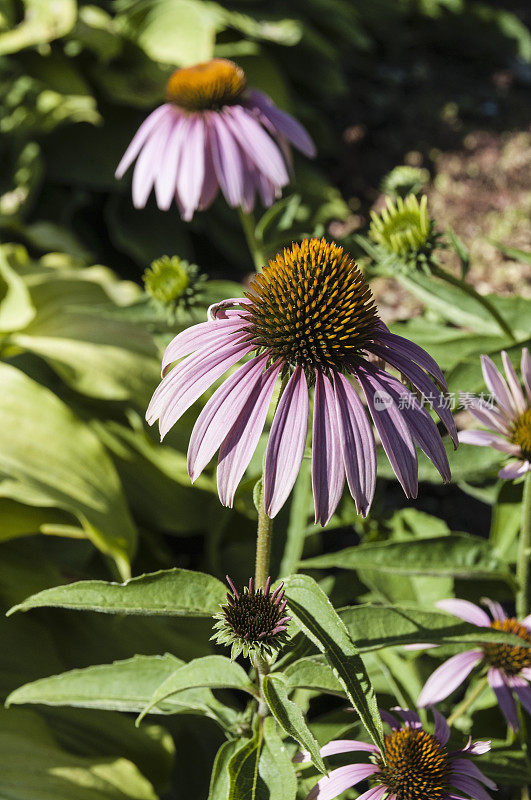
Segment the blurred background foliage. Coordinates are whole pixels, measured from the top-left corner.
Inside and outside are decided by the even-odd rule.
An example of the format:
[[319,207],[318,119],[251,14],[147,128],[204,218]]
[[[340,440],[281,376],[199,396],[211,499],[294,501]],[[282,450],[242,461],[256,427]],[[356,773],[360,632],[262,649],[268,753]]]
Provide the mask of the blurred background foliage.
[[[220,201],[185,225],[175,209],[163,214],[151,203],[141,212],[132,207],[128,183],[114,180],[114,169],[139,123],[163,98],[165,82],[173,69],[218,55],[238,61],[250,81],[301,120],[317,141],[318,162],[295,161],[296,180],[281,202],[261,217],[257,231],[268,252],[301,235],[329,233],[359,255],[394,328],[428,349],[448,375],[451,390],[481,391],[480,352],[517,354],[529,336],[530,303],[521,284],[530,260],[520,239],[522,212],[503,194],[494,232],[510,249],[491,249],[487,264],[517,264],[516,280],[502,293],[495,282],[485,286],[519,342],[515,346],[475,302],[379,248],[367,237],[369,208],[381,208],[383,192],[395,197],[426,190],[440,223],[438,201],[460,181],[456,164],[431,182],[445,151],[475,135],[470,148],[481,155],[481,135],[508,134],[497,153],[511,163],[506,171],[525,168],[531,144],[514,136],[525,124],[524,98],[531,82],[531,36],[525,24],[525,4],[444,0],[237,0],[223,4],[199,0],[121,0],[87,3],[74,0],[0,0],[0,600],[5,609],[43,588],[87,577],[120,578],[177,564],[244,581],[253,558],[255,513],[251,493],[262,462],[259,448],[232,511],[220,507],[211,471],[190,487],[185,452],[196,410],[190,410],[161,447],[142,417],[159,375],[161,350],[173,334],[204,316],[208,304],[238,293],[252,266],[235,214]],[[182,714],[136,729],[131,718],[111,712],[70,709],[9,710],[0,715],[0,796],[87,800],[206,797],[211,762],[221,740],[214,696],[197,702],[199,719]],[[420,460],[421,496],[418,509],[409,508],[383,459],[374,510],[369,521],[357,518],[350,498],[345,497],[323,537],[313,525],[308,465],[303,468],[291,501],[279,517],[274,556],[275,573],[295,571],[300,560],[356,542],[448,535],[455,529],[477,534],[488,524],[490,507],[500,493],[498,452],[463,447],[451,456],[455,485],[442,488],[428,461]],[[210,652],[210,626],[203,621],[84,616],[45,609],[1,621],[0,688],[3,697],[21,683],[76,667],[168,651],[185,661]],[[195,301],[168,306],[142,289],[140,277],[151,262],[167,254],[188,260],[204,277],[189,293]],[[369,598],[403,602],[405,583],[371,570],[326,578],[334,602],[342,604]],[[497,558],[513,562],[520,488],[505,486],[491,528],[491,545]],[[415,697],[420,675],[402,657],[370,661],[378,692],[399,681]],[[449,576],[430,595],[423,577],[407,579],[408,600],[422,605],[456,587],[464,597],[470,588]],[[320,741],[353,724],[338,709],[317,706],[313,728]],[[443,244],[455,270],[474,276],[470,250],[459,236],[447,232]],[[479,577],[473,591],[510,597],[495,563],[492,578]],[[483,179],[482,192],[489,193],[490,161],[470,163]]]

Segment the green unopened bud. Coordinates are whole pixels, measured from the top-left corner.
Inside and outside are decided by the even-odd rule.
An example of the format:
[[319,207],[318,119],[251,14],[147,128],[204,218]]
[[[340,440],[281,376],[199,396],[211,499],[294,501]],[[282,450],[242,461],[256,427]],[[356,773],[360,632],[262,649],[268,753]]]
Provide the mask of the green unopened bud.
[[427,208],[427,197],[423,196],[420,201],[411,193],[404,199],[398,197],[394,202],[388,197],[387,206],[379,215],[375,212],[371,212],[372,221],[369,232],[372,239],[385,249],[399,256],[413,256],[424,251],[431,249],[432,227]]
[[205,276],[199,274],[199,269],[197,265],[188,263],[177,256],[163,256],[153,262],[143,275],[143,280],[146,292],[157,301],[172,310],[179,308],[189,308],[196,302],[200,284],[205,280]]

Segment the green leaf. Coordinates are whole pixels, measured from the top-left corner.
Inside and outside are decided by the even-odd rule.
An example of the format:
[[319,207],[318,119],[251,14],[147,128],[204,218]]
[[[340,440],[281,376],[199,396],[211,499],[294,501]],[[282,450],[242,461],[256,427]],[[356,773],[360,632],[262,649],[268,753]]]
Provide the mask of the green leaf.
[[63,36],[71,30],[75,23],[77,8],[75,0],[27,0],[23,0],[25,14],[23,20],[12,30],[0,33],[0,55],[16,52],[24,48],[46,43]]
[[288,751],[280,736],[276,723],[273,718],[269,717],[264,720],[263,728],[264,740],[259,766],[259,774],[266,785],[269,793],[269,800],[295,800],[297,789],[297,781],[293,763]]
[[30,597],[10,610],[8,614],[40,607],[57,607],[114,614],[134,614],[197,617],[210,617],[219,611],[219,606],[226,598],[226,589],[219,580],[207,574],[176,568],[138,576],[122,583],[98,581],[84,581],[50,588]]
[[28,324],[35,314],[35,310],[29,293],[22,279],[10,265],[4,254],[3,249],[0,249],[0,332],[9,332],[23,327]]
[[103,447],[91,430],[78,419],[67,406],[51,392],[9,364],[0,364],[0,382],[3,392],[3,399],[0,408],[0,471],[45,496],[49,501],[38,505],[54,505],[75,515],[79,520],[87,536],[103,552],[114,558],[123,576],[129,575],[129,560],[135,550],[136,532],[125,501],[116,471]]
[[318,691],[335,695],[344,696],[345,691],[342,685],[336,677],[328,664],[321,657],[309,656],[300,659],[287,667],[284,672],[290,689],[301,688]]
[[[522,642],[512,634],[490,628],[481,628],[460,620],[454,616],[440,611],[426,611],[399,605],[371,605],[367,604],[340,609],[338,613],[361,652],[373,651],[388,647],[419,643],[452,644],[467,646],[493,642],[514,644]],[[296,662],[293,669],[301,662]]]
[[378,747],[383,748],[383,735],[381,719],[370,679],[356,647],[343,623],[325,594],[311,577],[304,575],[290,576],[286,581],[286,594],[290,611],[301,626],[306,634],[324,654],[346,692],[349,699],[358,713],[371,738]]
[[131,762],[123,758],[90,758],[72,754],[59,747],[42,719],[36,714],[30,712],[9,710],[0,712],[0,797],[12,800],[27,800],[32,797],[41,800],[130,800],[157,800],[157,796],[152,786]]
[[508,246],[506,246],[499,242],[493,241],[492,244],[505,255],[509,258],[526,264],[531,264],[531,252],[516,248]]
[[160,685],[155,691],[137,719],[137,725],[152,708],[176,694],[185,690],[203,687],[215,689],[226,688],[241,690],[256,697],[257,690],[245,671],[240,665],[223,656],[213,655],[193,660],[181,666]]
[[321,569],[330,567],[352,570],[360,570],[367,569],[394,575],[415,575],[448,576],[472,579],[495,578],[512,582],[512,578],[506,567],[502,565],[490,547],[486,540],[466,534],[454,533],[446,536],[400,542],[385,542],[355,546],[336,552],[308,559],[301,563],[304,568]]
[[232,757],[242,745],[240,740],[235,739],[224,742],[217,752],[212,769],[209,792],[208,795],[209,800],[227,800],[229,791],[230,780],[229,773],[229,765]]
[[497,500],[493,508],[491,526],[489,538],[490,543],[497,555],[509,562],[516,558],[515,553],[515,545],[521,525],[521,506],[523,489],[522,484],[517,484],[511,481],[502,481],[498,493]]
[[448,237],[461,263],[461,277],[466,277],[470,266],[470,252],[469,250],[461,238],[450,228],[449,228],[447,232]]
[[273,716],[284,731],[298,742],[301,747],[309,752],[313,764],[321,773],[326,774],[326,768],[319,752],[319,747],[305,721],[303,713],[299,706],[288,698],[288,687],[284,675],[277,673],[264,676],[262,687],[264,696]]
[[261,724],[257,721],[253,737],[237,750],[231,758],[228,765],[229,781],[229,790],[227,800],[256,800],[259,777],[258,770],[263,738],[263,732]]

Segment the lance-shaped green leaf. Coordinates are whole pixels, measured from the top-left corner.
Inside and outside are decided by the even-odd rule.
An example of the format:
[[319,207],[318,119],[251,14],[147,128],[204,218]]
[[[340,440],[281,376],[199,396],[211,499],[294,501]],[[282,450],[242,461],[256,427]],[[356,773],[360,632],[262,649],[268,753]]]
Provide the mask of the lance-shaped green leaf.
[[245,671],[240,665],[223,656],[214,655],[196,659],[180,667],[158,687],[137,719],[137,724],[155,707],[169,698],[185,690],[203,687],[214,689],[220,689],[224,688],[240,690],[256,697],[257,690]]
[[316,768],[326,775],[326,768],[319,752],[319,746],[307,725],[301,708],[288,698],[288,687],[285,676],[280,673],[274,673],[264,677],[262,684],[263,694],[272,714],[284,731],[298,742],[301,747],[309,752],[312,762]]
[[219,604],[225,600],[226,590],[221,582],[209,574],[174,568],[136,577],[122,583],[99,581],[83,581],[44,590],[30,597],[10,610],[7,614],[39,607],[57,607],[106,613],[157,615],[191,617],[209,617],[219,611]]
[[264,740],[259,766],[259,774],[266,785],[269,793],[269,800],[295,800],[297,789],[297,781],[293,763],[287,748],[281,738],[276,722],[271,716],[264,720],[263,728]]
[[502,643],[527,647],[531,647],[531,643],[527,643],[513,634],[487,627],[479,627],[463,621],[452,615],[438,611],[427,611],[395,605],[361,605],[339,609],[338,613],[361,652],[373,651],[392,646],[423,643],[461,645],[468,648],[486,643]]
[[304,568],[320,569],[332,567],[353,570],[370,570],[397,575],[425,575],[480,579],[487,578],[503,578],[510,582],[511,576],[506,567],[501,564],[486,540],[466,534],[456,533],[446,536],[397,542],[386,542],[362,545],[309,559],[302,562]]
[[260,780],[258,770],[263,738],[263,730],[259,722],[255,725],[254,736],[237,750],[231,758],[228,765],[229,781],[229,788],[227,800],[256,800],[259,780]]
[[382,725],[372,684],[359,653],[346,628],[326,595],[311,577],[304,575],[295,575],[286,579],[286,594],[290,612],[299,623],[306,634],[324,654],[365,726],[371,738],[378,747],[383,748],[383,736]]
[[[183,661],[168,653],[163,656],[153,656],[137,655],[130,659],[70,671],[31,682],[15,690],[6,700],[6,706],[27,703],[54,706],[66,706],[127,712],[141,712],[149,702],[156,689],[183,665]],[[230,721],[231,710],[223,706],[207,688],[196,688],[182,691],[156,706],[152,712],[169,714],[193,712],[210,717],[219,722]]]
[[214,760],[212,769],[208,796],[209,800],[227,800],[229,789],[230,780],[229,773],[229,765],[232,757],[242,745],[241,740],[232,739],[223,743],[219,749]]
[[309,657],[300,659],[287,667],[284,673],[287,679],[289,689],[304,688],[336,695],[344,696],[345,692],[343,687],[327,662],[323,660],[323,657]]

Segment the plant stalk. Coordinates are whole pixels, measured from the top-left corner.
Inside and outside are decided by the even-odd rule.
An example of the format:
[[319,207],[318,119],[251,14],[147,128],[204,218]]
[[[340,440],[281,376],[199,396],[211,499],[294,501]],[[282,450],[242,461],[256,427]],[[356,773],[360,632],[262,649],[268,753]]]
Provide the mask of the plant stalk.
[[261,247],[256,238],[255,231],[255,222],[253,212],[245,212],[241,207],[238,209],[240,221],[242,226],[249,250],[252,256],[254,265],[257,272],[261,271],[265,262],[265,258]]
[[527,616],[530,610],[529,605],[529,576],[531,553],[531,472],[527,471],[525,476],[521,512],[521,526],[518,546],[516,568],[516,578],[518,583],[518,587],[516,599],[516,614],[518,619],[522,619]]
[[[264,483],[262,477],[259,495],[255,571],[255,589],[263,588],[269,575],[273,521],[266,513],[264,497]],[[264,676],[268,674],[270,665],[268,659],[256,655],[255,660],[255,667],[258,687],[260,695],[258,714],[263,717],[270,712],[264,699],[262,689],[262,683]]]
[[451,727],[456,721],[460,717],[469,709],[482,693],[488,684],[488,678],[486,676],[477,683],[475,687],[463,701],[459,704],[457,706],[452,714],[447,718],[448,725]]
[[516,338],[510,327],[489,299],[479,293],[468,283],[463,279],[457,277],[443,269],[437,265],[432,263],[431,266],[431,271],[433,275],[460,289],[481,304],[497,323],[501,330],[510,338],[515,342]]

